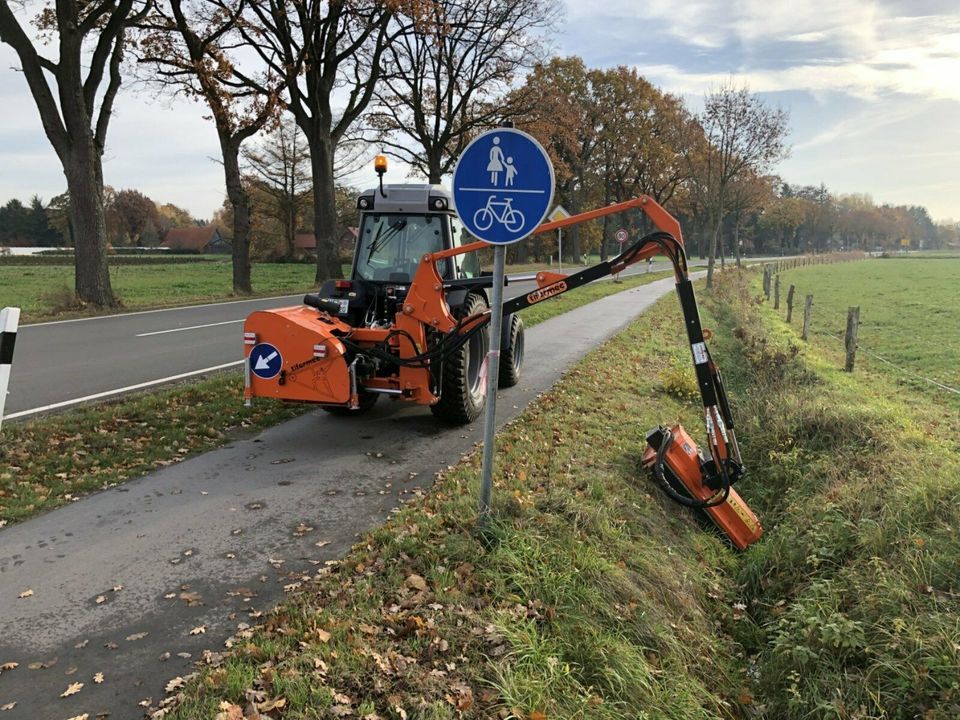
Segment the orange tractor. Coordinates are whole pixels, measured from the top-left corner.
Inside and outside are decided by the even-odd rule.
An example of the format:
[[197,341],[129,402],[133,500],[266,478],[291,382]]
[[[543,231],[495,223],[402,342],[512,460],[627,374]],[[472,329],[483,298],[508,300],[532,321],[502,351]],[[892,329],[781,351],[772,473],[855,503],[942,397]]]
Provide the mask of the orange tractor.
[[[327,281],[317,294],[307,295],[300,306],[251,313],[244,324],[245,366],[245,400],[260,396],[317,404],[336,415],[368,411],[381,396],[429,406],[437,417],[449,423],[469,423],[481,414],[485,403],[485,361],[490,313],[487,290],[492,287],[493,276],[480,270],[477,252],[488,244],[468,241],[447,192],[436,185],[383,185],[358,197],[361,220],[350,279]],[[704,511],[739,548],[744,548],[763,534],[758,520],[731,486],[744,474],[721,376],[707,348],[688,271],[679,223],[650,197],[643,197],[541,225],[535,232],[546,232],[631,209],[642,211],[658,229],[634,242],[616,257],[570,275],[548,272],[536,273],[537,289],[504,302],[499,378],[501,388],[518,383],[524,356],[524,330],[519,311],[662,253],[672,262],[705,415],[709,450],[701,451],[681,426],[659,427],[649,432],[643,462],[666,494],[681,504]]]

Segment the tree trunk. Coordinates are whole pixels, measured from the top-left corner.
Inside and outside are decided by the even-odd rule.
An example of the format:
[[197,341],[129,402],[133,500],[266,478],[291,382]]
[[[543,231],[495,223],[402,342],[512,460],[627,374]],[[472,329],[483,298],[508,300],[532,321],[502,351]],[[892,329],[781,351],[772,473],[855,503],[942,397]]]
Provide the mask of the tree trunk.
[[710,236],[709,250],[708,255],[708,266],[706,284],[706,288],[711,288],[713,283],[713,278],[718,241],[721,229],[722,217],[722,213],[718,212],[716,221]]
[[333,144],[330,137],[309,137],[311,153],[311,164],[314,193],[314,229],[317,246],[317,269],[315,279],[318,285],[328,279],[343,277],[337,250],[335,182],[333,172]]
[[734,234],[733,241],[736,260],[736,267],[741,268],[741,251],[739,239],[740,221],[739,223],[739,216],[734,226]]
[[249,236],[251,212],[251,202],[248,194],[243,186],[239,165],[239,157],[240,143],[226,138],[221,138],[221,147],[224,163],[225,180],[228,198],[233,208],[233,233],[232,246],[233,290],[234,294],[248,294],[252,292]]
[[78,142],[72,149],[69,160],[64,162],[64,169],[67,181],[70,201],[69,216],[75,250],[75,292],[81,301],[101,306],[115,306],[116,302],[113,294],[106,254],[106,235],[103,199],[102,164],[100,153],[91,137]]

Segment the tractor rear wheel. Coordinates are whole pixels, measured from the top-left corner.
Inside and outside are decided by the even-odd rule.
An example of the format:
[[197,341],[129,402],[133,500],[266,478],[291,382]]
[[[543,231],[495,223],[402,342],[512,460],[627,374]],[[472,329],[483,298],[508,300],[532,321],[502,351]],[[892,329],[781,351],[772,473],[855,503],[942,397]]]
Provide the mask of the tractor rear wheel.
[[504,318],[504,322],[501,335],[501,349],[498,387],[507,388],[517,385],[520,379],[524,355],[524,328],[522,318],[518,315],[514,314]]
[[[481,381],[480,373],[487,353],[489,333],[487,326],[476,333],[456,351],[443,359],[440,383],[440,400],[430,408],[434,415],[445,422],[460,425],[470,423],[480,415],[485,405],[485,383]],[[459,319],[487,310],[487,303],[483,295],[472,293],[467,296],[463,304],[452,313]]]

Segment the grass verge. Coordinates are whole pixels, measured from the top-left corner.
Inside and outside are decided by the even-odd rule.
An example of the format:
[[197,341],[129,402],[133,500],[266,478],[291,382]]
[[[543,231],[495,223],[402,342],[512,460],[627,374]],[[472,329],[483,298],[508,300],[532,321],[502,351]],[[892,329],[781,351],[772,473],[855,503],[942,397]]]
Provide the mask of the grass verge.
[[480,462],[476,454],[437,478],[432,490],[360,541],[344,560],[323,571],[257,628],[240,630],[230,654],[218,657],[164,711],[166,718],[239,717],[252,704],[273,718],[661,718],[809,718],[946,720],[960,715],[960,590],[958,586],[960,465],[957,422],[932,408],[924,415],[910,415],[877,383],[840,373],[813,349],[805,349],[731,272],[706,303],[704,319],[718,331],[715,350],[732,390],[749,476],[739,486],[768,527],[765,539],[741,555],[657,493],[636,467],[647,427],[675,419],[699,428],[694,380],[682,380],[677,368],[690,364],[674,299],[667,298],[616,339],[587,358],[499,435],[492,522],[483,534],[473,524]]
[[[56,416],[5,424],[0,435],[0,525],[20,521],[91,492],[227,443],[237,433],[264,428],[309,410],[310,406],[284,404],[260,399],[247,411],[240,401],[242,386],[239,373],[235,372],[70,411]],[[594,300],[664,277],[666,272],[627,278],[622,284],[596,283],[535,306],[523,314],[528,327]]]

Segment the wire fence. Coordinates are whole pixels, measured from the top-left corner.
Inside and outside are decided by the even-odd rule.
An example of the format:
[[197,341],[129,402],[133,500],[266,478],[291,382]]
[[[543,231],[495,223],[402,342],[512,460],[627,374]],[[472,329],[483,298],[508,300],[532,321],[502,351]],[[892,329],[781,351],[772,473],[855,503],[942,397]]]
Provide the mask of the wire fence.
[[[929,372],[911,368],[884,355],[863,343],[858,336],[858,330],[865,325],[879,329],[883,327],[878,323],[859,321],[859,307],[855,320],[856,328],[851,328],[850,313],[846,318],[834,308],[815,306],[810,313],[804,313],[804,337],[811,333],[844,343],[848,354],[848,367],[853,368],[850,353],[862,353],[905,376],[931,385],[946,393],[960,397],[960,389],[941,379],[930,376]],[[781,271],[812,265],[858,260],[866,257],[861,253],[846,253],[812,258],[801,258],[765,264],[763,286],[765,295],[769,301],[772,288],[781,289],[778,275]],[[942,351],[942,345],[913,338],[910,345]],[[787,285],[795,290],[791,299],[806,297],[797,286]],[[838,335],[829,331],[823,325],[841,328]],[[852,343],[846,334],[853,329]],[[780,305],[778,292],[775,308]],[[792,313],[791,307],[787,311],[788,315]],[[811,293],[805,295],[812,298]]]

